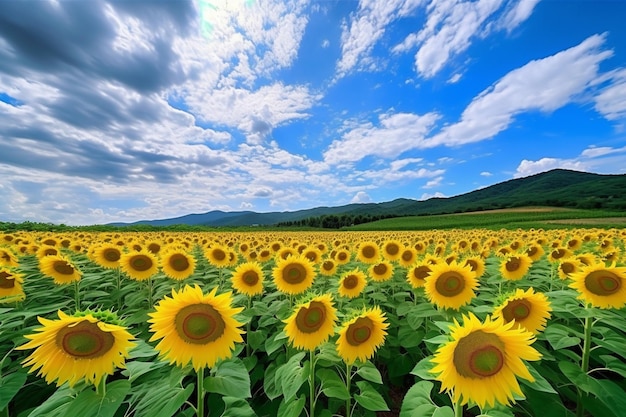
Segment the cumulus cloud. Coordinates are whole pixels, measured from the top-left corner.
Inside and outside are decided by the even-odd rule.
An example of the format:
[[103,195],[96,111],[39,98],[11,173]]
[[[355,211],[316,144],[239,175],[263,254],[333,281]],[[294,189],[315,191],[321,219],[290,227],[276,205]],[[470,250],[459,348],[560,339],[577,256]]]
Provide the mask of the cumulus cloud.
[[358,191],[351,200],[350,203],[368,203],[373,202],[371,198],[367,193],[363,191]]
[[447,198],[445,197],[447,196],[440,192],[437,192],[433,193],[423,193],[419,199],[421,201],[430,200],[428,199],[435,198]]

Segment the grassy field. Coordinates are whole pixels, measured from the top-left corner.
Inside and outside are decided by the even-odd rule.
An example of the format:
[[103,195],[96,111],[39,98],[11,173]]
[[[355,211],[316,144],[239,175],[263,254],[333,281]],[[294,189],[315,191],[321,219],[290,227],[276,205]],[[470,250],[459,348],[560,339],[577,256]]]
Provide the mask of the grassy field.
[[590,227],[621,228],[626,227],[626,212],[570,209],[541,207],[527,207],[523,208],[492,210],[444,215],[418,216],[413,216],[385,219],[374,222],[352,226],[348,230],[414,230],[447,229],[459,228],[463,229],[476,228],[498,229],[503,228],[507,229],[520,228],[526,229],[533,228],[578,227]]

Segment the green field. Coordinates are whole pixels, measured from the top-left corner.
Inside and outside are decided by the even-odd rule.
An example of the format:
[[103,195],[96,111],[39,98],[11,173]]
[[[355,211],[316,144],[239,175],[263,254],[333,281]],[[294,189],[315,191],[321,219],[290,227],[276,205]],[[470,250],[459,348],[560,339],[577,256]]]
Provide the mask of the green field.
[[503,228],[508,229],[521,228],[525,229],[536,228],[590,227],[619,228],[626,227],[626,212],[553,208],[520,208],[514,209],[492,210],[477,212],[457,214],[397,217],[353,226],[348,229],[361,231],[372,230],[412,230],[451,229],[458,228],[465,229],[476,228],[499,229]]

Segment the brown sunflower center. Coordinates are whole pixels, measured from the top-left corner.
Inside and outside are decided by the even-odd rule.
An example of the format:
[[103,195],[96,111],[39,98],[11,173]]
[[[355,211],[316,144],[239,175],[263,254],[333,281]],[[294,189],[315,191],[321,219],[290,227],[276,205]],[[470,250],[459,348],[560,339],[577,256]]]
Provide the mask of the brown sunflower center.
[[611,271],[605,270],[597,270],[589,273],[585,278],[585,286],[591,293],[602,296],[609,296],[618,292],[622,286],[622,278]]
[[477,271],[479,267],[478,263],[476,260],[472,259],[467,259],[465,263],[466,266],[469,266],[472,271]]
[[375,274],[381,276],[386,274],[388,270],[388,269],[387,265],[383,263],[379,263],[373,267],[373,270]]
[[435,286],[438,293],[443,296],[449,297],[453,297],[462,293],[465,287],[465,280],[463,276],[458,273],[454,271],[446,271],[439,276],[436,281]]
[[371,259],[375,257],[376,255],[376,250],[373,246],[369,245],[365,246],[361,248],[361,253],[363,257],[367,259]]
[[222,261],[226,259],[226,254],[224,250],[218,248],[214,248],[212,252],[213,257],[218,261]]
[[413,252],[410,251],[410,250],[406,250],[402,253],[401,258],[402,260],[406,262],[408,262],[412,260],[413,258]]
[[207,344],[220,338],[224,333],[226,325],[220,313],[212,306],[208,304],[194,304],[183,307],[176,315],[175,320],[175,327],[178,334],[185,342],[193,344]]
[[103,258],[110,262],[116,262],[120,260],[121,254],[119,250],[115,248],[108,248],[103,251]]
[[505,265],[506,270],[509,272],[513,272],[518,271],[521,267],[521,262],[520,258],[516,257],[512,257],[507,260],[507,261]]
[[245,272],[242,277],[242,281],[248,286],[252,286],[256,285],[259,281],[259,277],[256,271],[251,270]]
[[458,341],[453,357],[453,363],[458,373],[464,377],[472,379],[480,379],[492,376],[498,373],[504,367],[504,345],[497,335],[485,332],[481,330],[476,330]]
[[149,270],[153,264],[152,260],[148,256],[141,254],[133,255],[130,260],[129,263],[132,269],[140,272]]
[[293,263],[286,266],[283,271],[283,277],[284,281],[288,283],[293,285],[301,283],[306,279],[307,272],[304,266],[298,263]]
[[322,263],[322,268],[326,271],[332,271],[334,267],[334,263],[331,261],[327,260]]
[[560,248],[553,251],[551,253],[553,259],[559,259],[565,256],[566,252],[564,249]]
[[147,248],[148,250],[149,251],[154,254],[158,254],[161,248],[161,246],[157,243],[150,243]]
[[420,265],[422,266],[415,267],[413,270],[413,275],[416,279],[420,280],[424,280],[430,274],[431,270],[427,265]]
[[60,260],[53,263],[53,267],[54,271],[60,274],[65,275],[72,275],[75,271],[74,267],[65,261]]
[[357,287],[359,281],[357,276],[353,274],[349,274],[351,275],[346,276],[344,280],[343,281],[343,287],[347,289],[353,289]]
[[186,271],[190,266],[189,259],[183,254],[177,253],[172,255],[169,259],[169,264],[172,269],[179,272]]
[[339,252],[337,255],[337,259],[341,261],[346,261],[348,258],[348,254],[345,252]]
[[504,319],[508,322],[515,320],[519,321],[525,319],[530,315],[531,309],[531,305],[528,300],[522,299],[509,301],[502,311]]
[[526,254],[531,257],[538,253],[538,248],[535,246],[531,246],[526,250]]
[[43,252],[44,255],[46,256],[57,255],[58,253],[57,249],[50,247],[51,248],[46,248]]
[[56,337],[56,343],[59,348],[69,355],[79,359],[90,359],[100,357],[107,353],[113,346],[115,342],[114,336],[109,332],[101,330],[97,323],[93,323],[87,320],[84,320],[77,324],[71,324],[64,327],[57,332]]
[[9,273],[5,271],[0,271],[0,288],[5,289],[7,289],[14,288],[15,284],[15,280],[12,274]]
[[575,272],[576,268],[574,264],[571,262],[562,262],[560,266],[562,272],[566,274],[569,274]]
[[324,325],[326,317],[326,307],[322,302],[316,301],[311,301],[308,308],[304,307],[301,307],[298,312],[295,320],[297,328],[304,333],[313,333],[319,330]]
[[358,346],[370,339],[372,333],[373,323],[371,319],[367,317],[359,317],[356,321],[348,326],[346,333],[346,339],[349,344],[353,346]]
[[400,249],[398,245],[394,243],[390,243],[386,245],[385,249],[388,254],[393,256],[399,253]]

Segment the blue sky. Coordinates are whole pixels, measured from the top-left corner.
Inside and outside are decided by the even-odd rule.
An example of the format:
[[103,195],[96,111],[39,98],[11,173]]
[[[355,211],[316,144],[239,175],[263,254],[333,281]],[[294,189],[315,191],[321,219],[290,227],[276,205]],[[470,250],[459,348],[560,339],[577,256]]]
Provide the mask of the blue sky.
[[280,0],[112,1],[21,0],[0,3],[0,221],[35,221],[78,225],[165,218],[217,210],[287,211],[352,203],[454,196],[507,180],[558,168],[608,174],[626,174],[626,1],[481,0],[289,1]]

